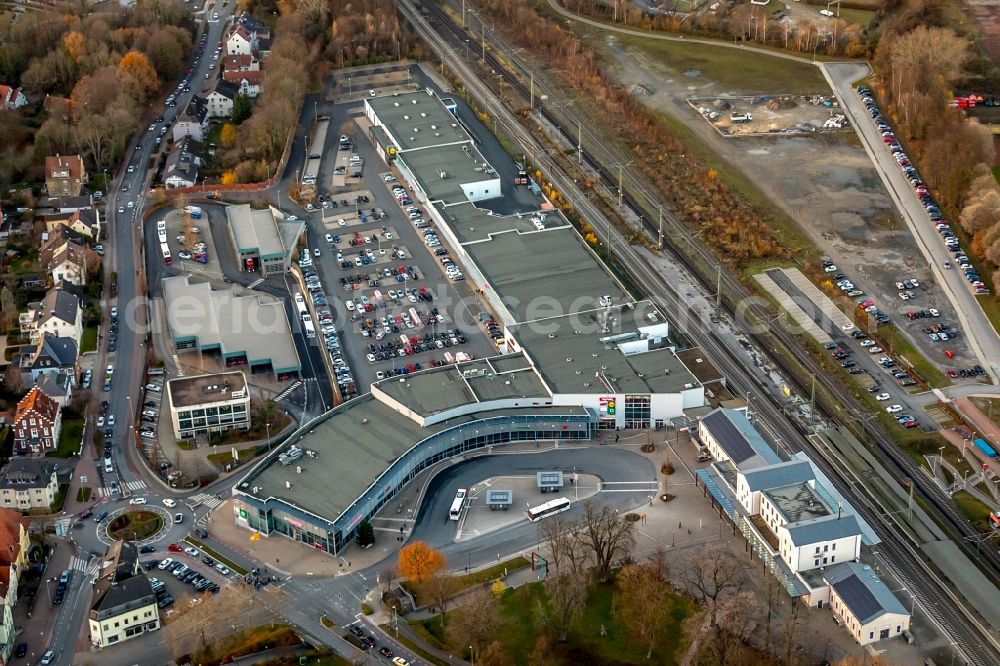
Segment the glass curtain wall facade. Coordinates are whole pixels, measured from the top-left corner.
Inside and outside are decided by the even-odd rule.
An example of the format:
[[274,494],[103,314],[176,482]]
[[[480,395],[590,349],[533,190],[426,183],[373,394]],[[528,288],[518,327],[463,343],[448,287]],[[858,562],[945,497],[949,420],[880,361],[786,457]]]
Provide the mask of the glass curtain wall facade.
[[551,415],[526,415],[497,416],[462,424],[439,432],[420,442],[394,462],[377,480],[375,484],[340,517],[333,522],[279,501],[265,502],[241,493],[236,495],[236,508],[249,527],[265,534],[277,533],[331,553],[337,553],[351,540],[358,525],[364,520],[371,517],[400,491],[410,480],[427,467],[448,458],[481,448],[508,445],[513,442],[543,440],[589,440],[591,435],[591,417],[585,414]]

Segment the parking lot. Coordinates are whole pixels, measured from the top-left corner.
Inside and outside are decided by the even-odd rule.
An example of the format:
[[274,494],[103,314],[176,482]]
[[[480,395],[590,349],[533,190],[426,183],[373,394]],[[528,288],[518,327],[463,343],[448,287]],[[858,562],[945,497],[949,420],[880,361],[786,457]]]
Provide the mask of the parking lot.
[[156,554],[154,546],[142,546],[141,551],[143,556],[142,565],[146,570],[157,596],[157,603],[161,610],[171,607],[179,600],[189,605],[197,605],[200,601],[193,601],[203,594],[218,593],[223,585],[228,585],[235,574],[224,565],[194,548],[183,544],[169,544],[167,554]]
[[[343,187],[318,188],[315,199],[305,203],[310,266],[305,269],[316,272],[311,288],[313,301],[331,319],[317,322],[319,344],[327,335],[337,338],[326,343],[342,376],[349,374],[358,392],[364,393],[372,381],[447,363],[496,354],[495,345],[485,336],[485,329],[456,325],[455,308],[465,307],[477,312],[482,309],[465,284],[461,268],[455,265],[448,250],[420,214],[404,210],[416,204],[392,191],[401,186],[353,121],[356,105],[339,105],[333,109],[326,148],[317,183],[344,183]],[[360,172],[360,176],[337,180],[334,172],[345,165]]]

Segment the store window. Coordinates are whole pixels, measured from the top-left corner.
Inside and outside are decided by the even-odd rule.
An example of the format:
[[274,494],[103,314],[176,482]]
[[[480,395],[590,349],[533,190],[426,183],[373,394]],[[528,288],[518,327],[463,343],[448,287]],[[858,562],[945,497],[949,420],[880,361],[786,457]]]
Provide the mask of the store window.
[[630,429],[642,429],[650,427],[651,404],[650,395],[626,395],[624,405],[625,428]]

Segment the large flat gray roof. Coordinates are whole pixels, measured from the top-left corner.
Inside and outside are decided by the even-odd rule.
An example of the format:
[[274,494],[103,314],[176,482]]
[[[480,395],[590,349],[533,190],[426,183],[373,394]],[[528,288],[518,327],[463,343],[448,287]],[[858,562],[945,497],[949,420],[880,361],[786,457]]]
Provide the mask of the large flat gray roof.
[[458,121],[437,98],[422,91],[417,91],[370,98],[364,101],[373,109],[382,123],[387,126],[390,133],[397,143],[396,148],[400,151],[405,151],[471,140]]
[[249,204],[227,206],[226,211],[228,222],[237,248],[242,251],[250,251],[254,250],[262,257],[280,257],[286,255],[286,248],[276,222],[270,209],[252,209]]
[[[456,236],[463,245],[472,242],[489,240],[491,235],[511,231],[519,231],[523,233],[531,233],[536,231],[532,221],[535,211],[504,215],[493,214],[489,208],[478,207],[472,203],[467,202],[460,205],[437,207],[451,226]],[[545,211],[543,224],[548,229],[571,226],[563,217]],[[492,207],[493,201],[481,202]]]
[[[550,397],[539,377],[521,354],[515,354],[511,358],[497,357],[435,368],[401,377],[394,377],[376,383],[377,389],[404,405],[420,416],[427,416],[468,404],[502,399],[533,398],[537,399]],[[522,363],[513,363],[518,358]],[[499,367],[492,362],[499,361]]]
[[[244,479],[252,489],[255,485],[258,489],[251,494],[261,499],[273,497],[331,521],[337,518],[353,504],[389,466],[418,442],[440,431],[471,420],[509,414],[555,409],[561,414],[586,414],[586,409],[568,406],[486,411],[422,427],[412,420],[368,394],[341,405],[324,421],[314,426],[308,435],[298,445],[316,452],[317,458],[305,456],[286,467],[273,460]],[[302,467],[301,473],[296,472],[296,467]]]
[[511,232],[498,234],[488,241],[463,245],[464,249],[471,255],[494,291],[501,297],[516,321],[523,322],[563,315],[597,307],[598,299],[609,294],[615,303],[632,300],[585,246],[578,233],[569,226],[545,231],[522,234]]
[[195,338],[199,349],[217,348],[225,355],[245,354],[250,366],[270,363],[275,372],[300,371],[300,363],[292,338],[284,306],[278,299],[260,292],[249,292],[245,295],[237,295],[233,288],[215,291],[208,282],[191,283],[189,274],[162,279],[162,286],[168,325],[173,339]]
[[[461,203],[469,201],[461,185],[499,178],[470,141],[460,145],[446,145],[424,150],[416,150],[400,153],[398,157],[412,172],[431,201],[440,201],[445,204]],[[494,192],[488,193],[496,197],[502,196],[499,183]]]
[[[634,340],[640,340],[642,336],[637,332],[642,326],[654,324],[646,317],[656,312],[646,300],[613,314],[606,329],[602,321],[602,309],[593,309],[558,318],[518,325],[510,329],[513,335],[533,360],[547,386],[556,393],[673,393],[697,386],[696,380],[667,345],[640,353],[626,354],[617,344],[606,339],[623,333],[635,333]],[[664,320],[656,313],[659,323]]]

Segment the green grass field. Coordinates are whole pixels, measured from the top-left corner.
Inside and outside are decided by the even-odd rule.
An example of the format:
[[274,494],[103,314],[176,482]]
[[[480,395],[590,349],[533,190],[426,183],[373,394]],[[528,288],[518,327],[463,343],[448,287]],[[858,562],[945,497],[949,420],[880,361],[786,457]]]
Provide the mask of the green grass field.
[[83,331],[80,343],[80,350],[81,354],[97,350],[97,327],[86,327]]
[[73,455],[79,450],[84,430],[84,421],[81,419],[64,419],[62,422],[59,441],[56,450],[48,453],[51,456],[61,458],[68,458]]
[[692,77],[692,82],[707,79],[717,82],[719,90],[748,94],[813,93],[829,93],[829,87],[817,67],[810,64],[754,53],[743,52],[737,49],[656,39],[649,39],[620,34],[615,36],[624,45],[634,48],[654,60],[676,71],[678,76],[683,76],[685,71],[698,70],[701,77]]

